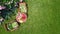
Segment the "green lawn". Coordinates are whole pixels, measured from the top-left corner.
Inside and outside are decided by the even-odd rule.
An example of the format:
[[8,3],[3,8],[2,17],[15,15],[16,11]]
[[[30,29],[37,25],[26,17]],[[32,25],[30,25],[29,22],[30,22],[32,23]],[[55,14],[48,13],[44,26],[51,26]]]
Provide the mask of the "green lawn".
[[22,24],[21,25],[19,29],[15,31],[11,32],[6,31],[4,28],[5,27],[0,26],[0,34],[60,34],[60,0],[26,0],[26,1],[28,5],[28,19],[26,23]]

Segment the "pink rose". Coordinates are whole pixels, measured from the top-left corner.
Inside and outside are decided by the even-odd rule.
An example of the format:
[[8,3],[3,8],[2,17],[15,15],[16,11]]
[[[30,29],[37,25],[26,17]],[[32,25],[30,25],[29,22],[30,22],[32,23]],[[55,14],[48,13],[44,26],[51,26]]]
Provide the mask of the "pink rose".
[[4,6],[0,6],[0,10],[5,9],[5,7]]

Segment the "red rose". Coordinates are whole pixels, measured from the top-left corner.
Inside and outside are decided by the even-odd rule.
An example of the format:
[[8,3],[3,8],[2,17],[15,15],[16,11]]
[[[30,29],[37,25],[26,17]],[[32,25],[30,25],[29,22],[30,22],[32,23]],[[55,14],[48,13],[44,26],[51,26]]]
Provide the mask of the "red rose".
[[27,15],[25,13],[21,13],[19,11],[16,17],[17,22],[24,23],[22,22],[26,22],[27,18]]

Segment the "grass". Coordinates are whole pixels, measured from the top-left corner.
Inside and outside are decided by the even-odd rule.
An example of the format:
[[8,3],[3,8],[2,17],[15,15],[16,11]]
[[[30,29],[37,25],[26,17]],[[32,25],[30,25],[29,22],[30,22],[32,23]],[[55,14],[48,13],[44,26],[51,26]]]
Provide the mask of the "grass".
[[3,34],[60,34],[60,0],[26,0],[26,1],[28,5],[28,17],[29,15],[27,22],[23,24],[21,24],[20,28],[18,30],[11,32],[7,32],[1,25],[0,28],[0,33]]

